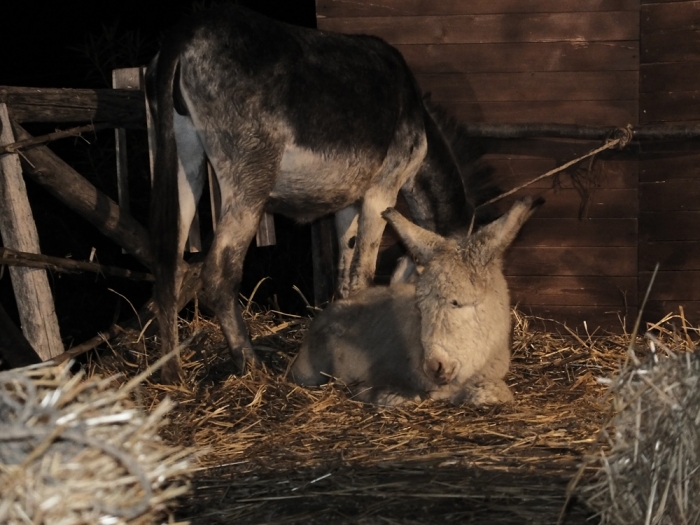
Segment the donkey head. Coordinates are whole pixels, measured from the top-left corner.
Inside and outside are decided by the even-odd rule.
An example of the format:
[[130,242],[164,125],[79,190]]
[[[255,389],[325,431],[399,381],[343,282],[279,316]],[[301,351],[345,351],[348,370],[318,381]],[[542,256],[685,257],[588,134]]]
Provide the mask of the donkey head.
[[510,301],[506,282],[502,272],[502,260],[504,252],[514,239],[521,227],[541,202],[533,203],[532,199],[526,198],[515,203],[506,214],[471,235],[463,234],[446,238],[419,227],[390,207],[382,215],[393,227],[418,265],[424,266],[416,282],[416,303],[421,315],[421,342],[424,350],[423,371],[437,384],[446,384],[455,381],[461,384],[487,365],[490,355],[499,350],[508,356],[510,335]]

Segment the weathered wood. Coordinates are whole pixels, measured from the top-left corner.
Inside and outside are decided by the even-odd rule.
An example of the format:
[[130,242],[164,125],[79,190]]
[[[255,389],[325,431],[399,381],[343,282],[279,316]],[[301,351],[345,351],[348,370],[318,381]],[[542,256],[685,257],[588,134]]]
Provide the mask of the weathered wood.
[[605,277],[610,276],[633,276],[637,274],[637,247],[582,247],[534,246],[513,246],[507,251],[504,268],[505,275],[538,275],[542,276],[559,275],[577,276],[577,275]]
[[143,128],[145,124],[145,106],[142,93],[126,90],[104,89],[67,89],[0,86],[0,102],[7,104],[11,119],[20,123],[41,122],[59,123],[64,122],[108,122],[128,128]]
[[[504,13],[523,13],[523,0],[443,0],[428,3],[424,0],[359,0],[351,2],[344,0],[316,0],[316,11],[319,18],[387,16],[454,15]],[[527,11],[533,13],[578,12],[599,11],[639,11],[640,0],[527,0]]]
[[335,291],[335,286],[337,243],[335,232],[334,220],[331,216],[314,221],[311,226],[313,278],[314,284],[314,303],[315,307],[321,307],[331,300]]
[[[129,189],[128,180],[128,163],[126,133],[125,127],[118,127],[114,129],[115,135],[116,171],[117,179],[118,203],[121,209],[125,213],[130,213]],[[112,87],[116,89],[141,90],[143,81],[140,68],[124,68],[112,70]]]
[[[150,266],[150,257],[146,229],[127,214],[123,213],[115,202],[92,185],[45,146],[39,146],[23,152],[23,156],[26,173],[68,206],[85,218],[105,235],[124,248],[146,266]],[[20,140],[28,139],[32,136],[18,124],[13,123],[12,129]]]
[[698,89],[698,79],[700,75],[697,67],[688,67],[688,64],[684,62],[673,62],[671,63],[663,63],[641,64],[639,74],[640,79],[639,84],[639,89],[640,93],[663,93],[673,91],[689,91],[696,92]]
[[[694,121],[700,120],[700,90],[695,91],[658,93],[644,93],[640,95],[639,105],[640,123],[645,124],[661,122],[671,122]],[[700,69],[700,60],[693,66]],[[700,45],[697,52],[700,53]],[[700,33],[697,38],[700,40]],[[690,67],[690,65],[686,63],[686,66]]]
[[95,263],[31,253],[17,251],[4,247],[0,247],[0,265],[16,266],[34,268],[41,268],[59,272],[71,273],[90,272],[105,275],[125,278],[137,281],[154,281],[153,275],[146,273],[133,271],[126,269],[102,265]]
[[628,42],[591,43],[584,46],[573,43],[527,43],[412,45],[396,45],[416,74],[428,73],[462,72],[466,73],[550,71],[601,71],[601,64],[605,64],[604,70],[638,70],[639,44],[635,41]]
[[[557,153],[556,144],[552,144],[550,154],[558,156],[553,158],[537,158],[518,156],[505,156],[494,154],[489,154],[484,157],[485,164],[494,169],[493,180],[503,189],[510,189],[545,173],[571,159],[581,155],[578,149],[568,152],[565,157],[563,152]],[[601,159],[596,161],[591,175],[598,188],[605,189],[635,189],[637,185],[637,162],[626,160],[605,160]],[[523,149],[536,153],[540,152],[544,155],[548,153],[545,145],[539,145],[535,147],[528,147],[527,143],[533,141],[507,141],[513,147],[519,142],[524,144]],[[558,186],[565,189],[574,187],[567,171],[558,176]],[[530,189],[547,189],[552,187],[552,180],[544,179],[533,184]],[[571,170],[578,168],[587,169],[587,164],[579,164]],[[620,153],[615,152],[614,158],[623,157]]]
[[41,359],[34,349],[10,318],[0,302],[0,358],[13,368],[22,367],[40,363]]
[[645,183],[652,183],[660,181],[669,181],[700,180],[700,146],[695,140],[693,150],[662,152],[645,152],[640,163],[640,182]]
[[648,213],[643,210],[640,214],[639,221],[640,242],[677,241],[683,241],[696,240],[700,239],[700,211],[667,211],[656,213]]
[[[666,271],[660,270],[657,274],[650,296],[650,300],[661,301],[691,301],[698,300],[697,290],[700,289],[700,271]],[[646,290],[651,278],[652,272],[640,272],[639,277],[639,290]]]
[[639,271],[652,272],[656,263],[659,263],[661,271],[700,271],[700,240],[693,241],[673,242],[644,242],[639,244]]
[[628,100],[637,98],[639,90],[639,76],[637,71],[563,71],[549,72],[531,71],[533,72],[489,73],[437,73],[416,75],[423,92],[430,92],[432,100],[436,102],[511,101],[515,100],[544,101],[558,100],[562,101],[577,100],[586,101],[609,100]]
[[543,219],[535,217],[530,219],[521,231],[513,246],[589,246],[632,247],[637,245],[637,219]]
[[622,307],[637,304],[637,276],[612,276],[608,277],[596,276],[579,276],[511,276],[507,279],[511,293],[512,301],[530,305],[551,305],[574,306],[581,305],[614,306]]
[[85,133],[93,132],[111,127],[107,122],[102,124],[91,124],[58,131],[23,141],[17,141],[11,144],[0,146],[0,155],[7,153],[15,153],[21,150],[29,147],[48,143],[57,140],[74,137],[78,137]]
[[521,198],[528,195],[533,197],[542,196],[546,199],[545,205],[538,209],[537,216],[542,219],[547,218],[634,218],[638,217],[639,204],[637,196],[637,190],[631,189],[592,189],[589,197],[586,201],[578,190],[572,189],[553,190],[544,192],[540,189],[524,188],[511,198],[505,199],[500,205],[500,209],[508,209],[516,198]]
[[[685,317],[688,323],[692,326],[698,326],[700,323],[700,301],[684,301],[680,300],[676,301],[667,301],[649,300],[645,308],[643,315],[643,319],[648,323],[654,325],[662,319],[668,314],[674,314],[678,315],[682,306]],[[682,329],[681,323],[680,319],[674,319],[673,322],[678,329]]]
[[685,30],[687,31],[669,32],[661,32],[643,36],[640,59],[643,64],[663,62],[690,62],[697,61],[700,54],[700,30]]
[[640,183],[640,189],[639,193],[641,209],[645,212],[678,211],[700,211],[700,180],[682,180],[660,181],[652,183]]
[[318,24],[319,29],[344,33],[374,34],[393,44],[479,44],[511,42],[567,42],[636,41],[639,34],[639,14],[632,11],[603,12],[551,13],[536,13],[526,12],[506,14],[431,16],[414,16],[398,18],[394,16],[359,18],[331,18],[319,19]]
[[256,246],[261,247],[275,245],[276,241],[274,218],[273,214],[263,213],[256,234]]
[[643,4],[640,9],[641,33],[644,37],[660,32],[696,31],[700,25],[700,1],[676,1],[672,4],[654,3]]
[[638,122],[638,104],[636,100],[620,100],[618,101],[520,101],[496,102],[477,102],[473,103],[453,102],[443,104],[456,119],[465,122],[482,122],[515,124],[524,123],[553,123],[557,124],[600,125],[624,126]]
[[[23,334],[43,361],[64,352],[52,295],[45,269],[10,267],[10,275],[17,304]],[[5,247],[25,252],[40,253],[39,239],[28,199],[19,161],[17,154],[0,155],[0,233]],[[15,141],[12,131],[6,105],[0,102],[0,144],[9,144]]]

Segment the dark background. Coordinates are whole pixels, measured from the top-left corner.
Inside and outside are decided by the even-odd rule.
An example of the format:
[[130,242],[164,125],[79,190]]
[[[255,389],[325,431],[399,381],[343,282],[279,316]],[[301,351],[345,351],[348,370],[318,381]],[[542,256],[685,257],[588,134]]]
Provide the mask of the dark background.
[[[96,88],[111,87],[111,69],[145,65],[156,52],[162,34],[182,17],[223,2],[192,1],[77,0],[54,2],[23,1],[4,2],[0,41],[0,85],[35,87]],[[67,349],[108,328],[113,322],[131,317],[136,309],[151,296],[151,285],[89,274],[49,274],[63,339]],[[309,228],[276,216],[277,246],[262,248],[252,247],[247,255],[241,292],[247,296],[261,279],[269,277],[256,292],[255,301],[262,306],[297,314],[305,313],[305,301],[292,287],[297,286],[311,303],[313,294]],[[140,270],[140,265],[85,221],[25,177],[30,201],[39,232],[42,254],[87,260],[94,247],[97,263]],[[107,130],[81,139],[71,139],[54,142],[49,146],[63,159],[100,189],[116,200],[116,176],[113,131]],[[145,132],[128,131],[129,177],[132,215],[146,226],[148,219],[149,179]],[[315,28],[315,0],[243,0],[235,2],[282,21]],[[17,323],[18,319],[8,271],[0,273],[0,302]],[[30,133],[39,134],[53,131],[57,126],[28,126]]]

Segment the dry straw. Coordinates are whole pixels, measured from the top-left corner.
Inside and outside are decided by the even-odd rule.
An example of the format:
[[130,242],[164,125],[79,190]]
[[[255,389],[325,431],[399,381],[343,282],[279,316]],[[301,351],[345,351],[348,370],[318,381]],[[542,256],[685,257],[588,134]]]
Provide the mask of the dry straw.
[[663,524],[672,525],[700,523],[700,378],[700,358],[687,331],[674,334],[662,331],[665,342],[651,333],[647,334],[649,352],[645,359],[640,360],[635,351],[631,350],[617,377],[611,380],[611,387],[614,415],[602,432],[602,445],[585,463],[596,472],[576,489],[598,513],[605,524]]
[[134,387],[117,389],[114,378],[103,379],[97,376],[87,379],[82,372],[71,376],[69,364],[56,366],[39,366],[0,372],[0,524],[139,524],[160,523],[169,518],[174,499],[188,491],[187,473],[192,459],[192,452],[179,446],[168,445],[157,435],[165,423],[164,416],[174,405],[167,397],[146,412],[130,400]]

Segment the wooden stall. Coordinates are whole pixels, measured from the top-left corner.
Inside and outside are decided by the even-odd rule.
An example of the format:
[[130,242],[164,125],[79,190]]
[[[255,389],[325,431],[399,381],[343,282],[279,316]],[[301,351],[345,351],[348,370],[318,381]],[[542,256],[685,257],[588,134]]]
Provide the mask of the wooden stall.
[[[379,35],[398,48],[416,74],[421,87],[461,122],[498,124],[549,123],[621,127],[648,123],[697,121],[700,110],[693,87],[700,78],[700,69],[689,64],[700,59],[700,45],[695,28],[700,20],[700,2],[649,2],[637,0],[453,0],[449,1],[393,0],[363,1],[317,0],[317,17],[319,29]],[[632,144],[623,151],[606,152],[551,179],[543,180],[515,194],[542,194],[547,202],[525,228],[508,255],[506,269],[514,301],[523,311],[580,328],[584,321],[590,329],[598,326],[615,331],[630,327],[654,265],[658,259],[662,269],[646,317],[653,320],[683,304],[691,321],[700,321],[698,264],[691,251],[700,252],[695,225],[700,222],[697,199],[693,199],[697,169],[692,160],[700,153],[700,143]],[[598,146],[598,141],[531,139],[487,140],[485,162],[493,168],[495,180],[503,191],[516,187]]]

